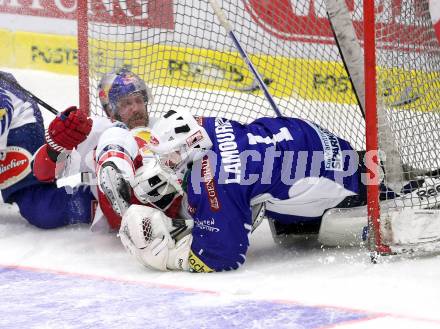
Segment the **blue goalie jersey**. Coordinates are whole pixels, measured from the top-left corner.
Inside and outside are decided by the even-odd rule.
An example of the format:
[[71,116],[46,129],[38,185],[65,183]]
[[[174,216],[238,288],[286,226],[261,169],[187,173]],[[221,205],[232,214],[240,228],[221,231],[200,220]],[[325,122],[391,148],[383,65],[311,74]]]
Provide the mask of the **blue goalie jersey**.
[[347,197],[357,194],[359,188],[358,157],[348,142],[335,136],[328,131],[310,122],[292,118],[263,118],[246,125],[230,120],[215,118],[201,118],[203,126],[208,133],[213,143],[212,149],[199,161],[195,162],[187,180],[188,210],[194,220],[193,239],[190,256],[190,266],[193,271],[204,272],[235,269],[244,263],[249,243],[248,237],[252,228],[252,206],[262,203],[266,204],[266,212],[271,218],[286,224],[308,221],[320,221],[325,210],[334,207]]

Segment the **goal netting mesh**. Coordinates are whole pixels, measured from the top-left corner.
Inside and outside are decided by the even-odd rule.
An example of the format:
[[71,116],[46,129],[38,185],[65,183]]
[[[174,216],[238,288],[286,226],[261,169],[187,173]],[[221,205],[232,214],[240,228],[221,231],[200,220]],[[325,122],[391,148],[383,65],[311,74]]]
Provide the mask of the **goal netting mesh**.
[[[93,8],[95,12],[89,23],[89,44],[92,112],[101,113],[99,101],[96,95],[96,85],[103,73],[125,66],[144,78],[152,88],[155,102],[149,109],[154,116],[174,107],[186,108],[193,113],[208,116],[222,116],[247,122],[263,116],[276,116],[223,28],[219,23],[207,1],[142,1],[137,8],[135,2],[125,3],[106,0]],[[310,119],[349,140],[358,148],[364,148],[364,122],[359,110],[330,29],[323,1],[297,3],[296,8],[292,7],[289,1],[221,1],[221,5],[233,27],[240,42],[265,80],[283,115]],[[98,10],[112,11],[106,17],[118,17],[118,24],[94,21]]]
[[[104,73],[126,67],[144,78],[154,93],[154,102],[149,109],[151,116],[159,116],[169,109],[178,107],[186,109],[192,113],[207,116],[220,116],[247,122],[263,116],[276,116],[254,78],[216,17],[207,0],[151,0],[147,1],[115,0],[89,0],[89,59],[91,111],[95,114],[102,114],[96,91],[98,81]],[[270,92],[284,115],[309,119],[347,140],[358,150],[365,149],[365,122],[333,36],[327,15],[325,0],[273,0],[269,1],[251,0],[221,0],[220,4],[233,27],[238,39],[267,84]],[[409,1],[376,1],[377,90],[378,104],[382,114],[379,121],[381,140],[387,139],[403,165],[405,177],[422,175],[439,167],[439,111],[440,107],[439,46],[432,24],[427,0]],[[363,24],[362,1],[347,1],[359,43],[363,48]]]
[[[438,175],[437,170],[440,166],[439,126],[440,122],[440,47],[433,27],[428,0],[416,1],[386,1],[377,6],[375,14],[377,73],[377,106],[379,114],[379,143],[381,147],[388,142],[386,157],[382,156],[383,163],[399,160],[402,170],[401,174],[389,172],[385,178],[385,183],[391,181],[401,175],[402,182],[419,178],[424,180],[425,186],[423,191],[413,198],[408,200],[405,205],[410,207],[421,202],[422,207],[437,207],[440,199],[437,195],[440,190],[440,185],[426,176]],[[389,177],[394,174],[393,179]]]

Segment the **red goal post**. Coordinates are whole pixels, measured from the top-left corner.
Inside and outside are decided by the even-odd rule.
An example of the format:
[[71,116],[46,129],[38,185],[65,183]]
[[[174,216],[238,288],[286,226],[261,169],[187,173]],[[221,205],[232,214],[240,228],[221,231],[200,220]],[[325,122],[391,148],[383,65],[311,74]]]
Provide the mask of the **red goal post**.
[[[355,149],[369,151],[369,179],[378,183],[368,185],[370,232],[369,248],[374,252],[385,253],[390,252],[380,235],[379,225],[381,220],[397,210],[408,209],[435,208],[440,200],[435,182],[428,183],[434,171],[440,167],[439,125],[440,97],[440,47],[433,28],[428,0],[391,0],[387,1],[333,0],[336,4],[343,5],[349,18],[343,25],[343,31],[349,31],[348,55],[343,58],[344,40],[335,41],[333,28],[338,29],[338,20],[330,22],[327,13],[329,0],[270,0],[225,0],[219,1],[239,40],[267,85],[283,115],[311,120],[350,142]],[[113,0],[78,1],[79,48],[81,107],[90,109],[91,114],[102,115],[96,92],[97,82],[104,73],[126,66],[143,77],[153,90],[154,102],[149,109],[152,116],[158,116],[171,107],[185,108],[195,114],[221,116],[246,122],[262,116],[276,116],[259,87],[214,14],[208,0],[159,0],[139,1]],[[424,199],[412,195],[402,203],[393,202],[388,193],[380,193],[379,181],[399,192],[408,180],[424,180],[426,192],[433,194]],[[380,209],[380,204],[386,204],[386,209]]]
[[78,42],[78,66],[79,88],[79,105],[81,109],[90,109],[90,102],[89,91],[90,87],[89,82],[89,58],[88,35],[88,0],[77,0],[77,20]]
[[389,247],[383,244],[380,232],[380,204],[379,177],[379,170],[378,172],[379,160],[377,150],[379,150],[378,135],[377,108],[377,90],[376,85],[377,81],[376,68],[376,48],[375,39],[376,35],[375,16],[375,6],[374,1],[363,0],[364,10],[364,45],[369,45],[364,48],[364,54],[365,90],[365,109],[366,131],[366,151],[376,153],[366,159],[367,163],[368,173],[370,175],[372,184],[368,184],[367,191],[368,217],[370,236],[370,251],[381,253],[390,253]]
[[[431,12],[432,1],[425,0],[413,1],[399,1],[379,3],[374,1],[363,0],[364,27],[365,83],[366,135],[367,151],[379,152],[370,157],[373,164],[372,178],[380,182],[380,169],[385,171],[382,183],[397,192],[403,197],[398,201],[388,200],[387,193],[381,193],[378,184],[368,185],[368,205],[370,229],[370,249],[379,255],[404,250],[407,246],[394,248],[390,248],[380,228],[381,224],[397,216],[403,218],[416,216],[415,210],[428,209],[440,221],[438,211],[440,198],[438,178],[440,165],[440,147],[438,142],[440,137],[440,46],[434,30]],[[408,185],[408,181],[417,182],[418,191],[410,193],[415,187]]]

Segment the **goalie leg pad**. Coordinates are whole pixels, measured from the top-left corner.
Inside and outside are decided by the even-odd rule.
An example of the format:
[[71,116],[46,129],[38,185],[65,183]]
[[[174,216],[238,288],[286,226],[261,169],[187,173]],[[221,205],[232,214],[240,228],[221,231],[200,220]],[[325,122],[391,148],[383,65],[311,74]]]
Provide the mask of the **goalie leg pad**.
[[[395,199],[394,198],[396,207],[400,208],[409,207],[413,208],[426,209],[433,209],[439,207],[440,181],[440,177],[429,177],[423,179],[419,181],[413,181],[417,187],[411,189],[405,194],[403,194]],[[410,181],[407,186],[411,185]]]
[[[424,178],[421,182],[415,182],[415,187],[406,191],[406,193],[393,199],[380,202],[381,214],[382,212],[380,227],[383,239],[383,243],[390,246],[397,246],[419,244],[440,240],[440,214],[434,208],[438,208],[438,191],[440,191],[440,178],[436,177]],[[318,240],[323,244],[329,246],[347,246],[360,245],[366,238],[368,221],[367,210],[366,206],[351,208],[336,208],[326,211],[323,217],[319,233]]]
[[180,270],[189,271],[189,256],[191,245],[193,238],[191,234],[188,234],[176,243],[175,247],[170,249],[168,258],[167,263],[167,268],[173,270]]
[[334,208],[325,212],[322,218],[318,236],[318,241],[326,246],[359,246],[365,241],[365,234],[368,226],[367,213],[367,207],[361,206],[362,207],[346,208]]
[[400,246],[420,244],[430,243],[436,241],[440,241],[440,210],[412,209],[405,208],[403,209],[395,209],[385,214],[381,221],[381,232],[384,244],[391,246]]

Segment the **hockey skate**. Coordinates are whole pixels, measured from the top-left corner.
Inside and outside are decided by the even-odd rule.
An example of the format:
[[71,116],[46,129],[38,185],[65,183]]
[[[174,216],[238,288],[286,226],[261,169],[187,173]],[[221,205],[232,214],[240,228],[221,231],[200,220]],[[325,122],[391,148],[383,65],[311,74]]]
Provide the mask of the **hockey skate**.
[[278,245],[284,245],[282,244],[290,245],[290,244],[300,240],[302,241],[311,239],[316,241],[317,234],[319,229],[319,222],[314,221],[310,222],[305,222],[307,221],[291,224],[284,224],[279,222],[272,218],[268,218],[269,225],[274,242]]
[[123,176],[120,170],[116,166],[113,162],[109,161],[102,165],[99,172],[99,189],[103,192],[110,203],[113,209],[118,215],[122,216],[130,205],[131,193],[131,188],[129,183]]

